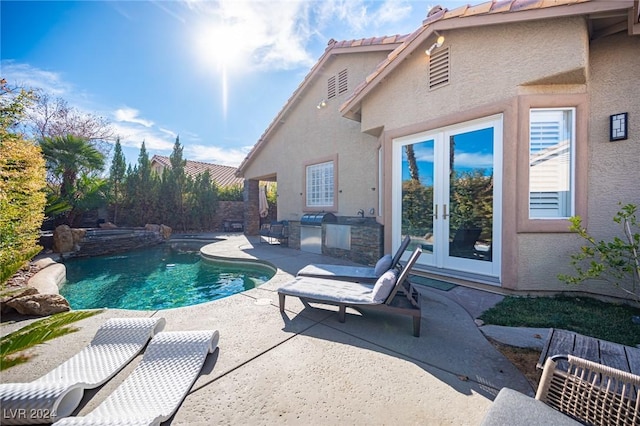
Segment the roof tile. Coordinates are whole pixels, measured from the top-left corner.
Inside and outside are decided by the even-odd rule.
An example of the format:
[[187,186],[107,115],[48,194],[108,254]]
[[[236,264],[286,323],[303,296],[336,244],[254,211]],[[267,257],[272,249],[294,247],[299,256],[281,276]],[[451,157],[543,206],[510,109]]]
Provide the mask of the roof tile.
[[[187,160],[185,166],[185,173],[193,178],[208,170],[213,181],[220,187],[224,187],[232,185],[242,185],[245,179],[236,177],[235,175],[237,168],[235,167],[220,165],[195,161]],[[154,155],[151,161],[156,161],[165,167],[171,167],[170,157]]]
[[453,18],[464,15],[469,7],[469,5],[465,5],[446,12],[444,18],[444,19],[448,19]]
[[510,12],[514,12],[533,9],[537,9],[541,7],[543,2],[542,0],[514,0],[511,7]]
[[470,16],[478,14],[484,14],[490,12],[493,5],[493,1],[489,1],[478,5],[467,8],[466,12],[465,12],[464,16]]
[[511,8],[511,6],[513,2],[512,0],[502,0],[498,1],[495,1],[491,9],[490,13],[500,13],[509,12]]

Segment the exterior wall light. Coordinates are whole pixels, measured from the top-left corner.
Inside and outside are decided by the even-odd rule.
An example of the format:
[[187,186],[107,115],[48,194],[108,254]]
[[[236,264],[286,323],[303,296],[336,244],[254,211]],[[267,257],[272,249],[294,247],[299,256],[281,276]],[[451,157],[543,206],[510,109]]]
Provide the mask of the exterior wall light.
[[326,107],[327,106],[326,99],[325,101],[324,99],[320,101],[317,106],[317,109],[321,109]]
[[425,51],[425,53],[427,56],[431,56],[432,52],[435,48],[437,48],[441,47],[444,42],[445,39],[444,36],[440,35],[438,35],[438,37],[435,43],[432,44],[430,48]]
[[610,116],[610,141],[614,141],[625,140],[628,138],[628,113],[623,113],[615,114]]

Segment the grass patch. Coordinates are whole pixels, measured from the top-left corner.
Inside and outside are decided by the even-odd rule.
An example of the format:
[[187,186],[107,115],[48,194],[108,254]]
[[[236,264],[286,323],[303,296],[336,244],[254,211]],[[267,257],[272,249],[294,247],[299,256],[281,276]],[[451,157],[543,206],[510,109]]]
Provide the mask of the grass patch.
[[640,325],[633,322],[632,317],[640,315],[640,309],[628,306],[603,302],[595,299],[583,297],[578,298],[559,296],[555,297],[523,298],[519,297],[507,297],[494,307],[484,312],[480,317],[486,324],[520,327],[558,328],[576,332],[585,335],[630,346],[640,345]]
[[100,310],[92,311],[75,311],[59,313],[37,321],[5,336],[0,339],[0,371],[25,362],[29,360],[32,355],[19,353],[34,346],[55,338],[64,335],[77,331],[79,329],[68,325],[81,320],[103,312]]

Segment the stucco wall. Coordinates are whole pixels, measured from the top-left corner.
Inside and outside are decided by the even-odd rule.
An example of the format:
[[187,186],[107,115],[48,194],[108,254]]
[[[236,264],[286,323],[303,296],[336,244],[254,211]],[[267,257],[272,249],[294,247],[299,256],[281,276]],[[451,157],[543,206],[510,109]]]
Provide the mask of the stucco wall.
[[[640,85],[637,80],[640,67],[640,37],[631,37],[624,34],[618,34],[591,42],[588,87],[589,100],[588,147],[588,213],[585,222],[588,232],[598,240],[610,240],[615,236],[623,237],[620,225],[613,222],[612,218],[619,209],[619,202],[640,205]],[[521,234],[519,238],[519,287],[523,289],[547,289],[584,291],[621,296],[625,294],[602,281],[568,287],[556,279],[557,273],[574,273],[569,266],[571,254],[578,252],[584,241],[575,235]],[[621,112],[629,112],[629,140],[609,142],[609,116]]]
[[[610,219],[617,210],[619,201],[640,203],[640,151],[639,132],[640,85],[632,83],[640,66],[640,38],[623,34],[607,37],[590,43],[584,18],[567,18],[447,31],[445,45],[450,47],[450,85],[430,91],[427,86],[427,58],[423,53],[432,39],[416,50],[364,99],[362,106],[362,132],[383,127],[385,144],[390,144],[393,138],[453,124],[499,112],[504,113],[503,250],[502,287],[530,293],[572,290],[623,296],[608,284],[594,283],[577,287],[569,287],[557,279],[557,273],[570,273],[570,255],[578,251],[582,240],[568,231],[568,222],[550,232],[513,224],[515,214],[527,207],[526,195],[528,187],[522,177],[528,171],[527,138],[519,124],[528,119],[528,109],[521,106],[523,100],[543,94],[555,103],[583,98],[577,126],[582,149],[578,158],[585,173],[579,173],[580,201],[588,215],[589,231],[601,238],[610,238],[620,232]],[[620,142],[608,142],[609,114],[629,111],[631,140]],[[384,216],[385,228],[390,229],[394,219]],[[390,149],[385,146],[385,155],[390,155]],[[387,164],[385,174],[391,170]]]
[[[343,118],[338,111],[339,106],[346,98],[347,92],[332,99],[327,98],[327,78],[346,68],[348,72],[348,92],[352,91],[387,54],[383,52],[342,54],[327,62],[322,73],[295,104],[253,162],[248,166],[244,174],[245,180],[276,175],[278,187],[278,220],[299,220],[304,211],[304,164],[313,161],[337,154],[338,207],[334,214],[341,216],[355,216],[359,209],[364,209],[368,216],[372,207],[377,215],[378,197],[378,170],[377,165],[378,147],[377,138],[361,133],[359,123]],[[318,110],[317,105],[323,98],[327,100],[327,107]]]
[[574,81],[560,80],[572,84],[584,83],[588,52],[588,44],[585,21],[582,17],[479,27],[446,32],[443,47],[450,49],[450,84],[434,90],[428,89],[428,57],[423,53],[432,39],[417,49],[380,85],[362,103],[362,130],[366,131],[383,126],[387,129],[395,129],[428,119],[449,114],[513,97],[519,92],[520,85],[549,77],[570,73]]

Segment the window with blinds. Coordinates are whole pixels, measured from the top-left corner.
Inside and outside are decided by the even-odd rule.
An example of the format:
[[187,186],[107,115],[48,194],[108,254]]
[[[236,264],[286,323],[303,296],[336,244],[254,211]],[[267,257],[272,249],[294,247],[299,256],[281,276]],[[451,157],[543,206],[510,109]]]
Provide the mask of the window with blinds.
[[554,218],[567,218],[573,215],[573,161],[575,125],[575,108],[564,108],[562,109],[530,109],[529,150],[529,217],[533,219]]
[[334,162],[330,161],[306,166],[306,207],[332,207],[334,204]]

